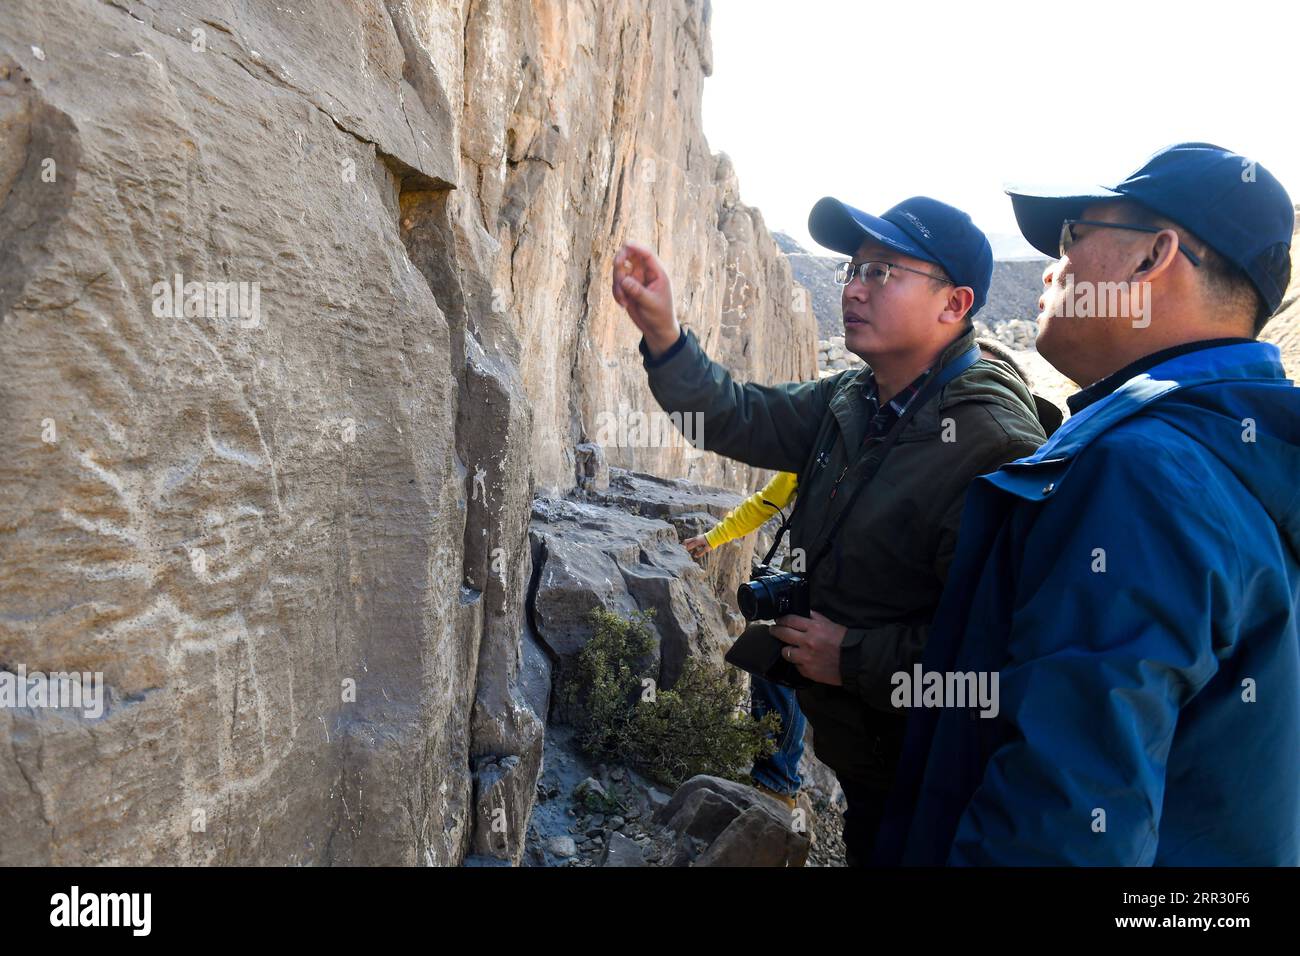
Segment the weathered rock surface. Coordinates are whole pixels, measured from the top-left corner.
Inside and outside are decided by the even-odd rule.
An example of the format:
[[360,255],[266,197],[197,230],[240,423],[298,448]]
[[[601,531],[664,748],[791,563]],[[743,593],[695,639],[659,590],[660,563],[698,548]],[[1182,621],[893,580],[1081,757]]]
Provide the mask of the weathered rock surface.
[[[671,268],[682,319],[740,376],[770,381],[814,376],[812,315],[791,310],[795,289],[758,212],[743,205],[730,161],[710,154],[700,127],[700,86],[709,66],[708,4],[691,0],[603,3],[591,8],[485,0],[335,0],[289,7],[222,0],[21,0],[0,7],[0,398],[4,406],[0,476],[0,666],[102,672],[109,693],[102,717],[33,708],[0,710],[0,863],[458,864],[462,859],[519,861],[542,751],[551,662],[524,621],[533,486],[564,492],[576,484],[576,444],[594,440],[601,414],[652,410],[631,326],[609,295],[610,260],[625,237],[655,244]],[[681,446],[604,448],[608,463],[748,490],[759,476]],[[647,565],[636,592],[672,604],[682,590]]]
[[[692,484],[680,479],[668,479],[614,469],[607,489],[597,497],[588,498],[646,517],[656,518],[672,524],[681,540],[706,532],[744,499],[744,495],[727,490]],[[758,532],[708,552],[697,562],[713,586],[729,634],[734,637],[742,631],[746,623],[736,609],[735,596],[738,586],[748,579],[753,560],[762,557],[770,543],[771,531],[779,526],[779,518],[774,516]]]
[[716,777],[699,775],[682,784],[665,807],[656,812],[654,819],[676,835],[670,866],[803,866],[808,856],[811,830],[806,808],[789,809],[752,787]]
[[[625,618],[638,611],[654,611],[651,626],[658,636],[652,668],[657,667],[659,687],[671,687],[681,673],[686,657],[701,657],[720,665],[731,636],[709,577],[680,546],[676,529],[665,521],[642,517],[610,506],[563,499],[537,499],[531,529],[536,577],[531,604],[533,627],[557,664],[556,680],[563,680],[575,657],[595,631],[589,616],[597,606]],[[572,716],[558,711],[560,718]]]
[[614,831],[605,847],[598,865],[604,867],[640,867],[646,865],[642,848],[630,838]]
[[1297,227],[1292,244],[1292,271],[1290,283],[1277,313],[1264,328],[1261,339],[1276,344],[1282,352],[1283,362],[1290,378],[1300,382],[1300,261],[1296,261],[1300,255],[1300,205],[1296,205]]
[[[630,767],[594,763],[577,745],[575,729],[560,722],[548,726],[544,774],[538,784],[538,801],[530,818],[525,866],[651,866],[696,865],[715,846],[707,862],[713,865],[844,865],[844,847],[840,836],[842,799],[831,799],[817,787],[823,773],[834,783],[833,775],[806,752],[804,761],[820,768],[812,773],[804,765],[805,789],[798,799],[798,814],[748,786],[707,776],[694,777],[671,795]],[[753,829],[753,819],[739,825],[723,840],[730,823],[755,804],[778,815],[768,825]],[[692,807],[707,805],[718,811],[711,825],[681,809],[689,801]],[[572,837],[576,855],[565,856],[555,853],[551,843],[557,837]],[[680,815],[681,835],[664,824]],[[670,817],[663,817],[664,809],[676,799],[677,804]],[[709,795],[689,796],[697,789],[709,789]],[[479,866],[487,857],[473,857],[468,862]],[[616,808],[612,816],[596,808]]]

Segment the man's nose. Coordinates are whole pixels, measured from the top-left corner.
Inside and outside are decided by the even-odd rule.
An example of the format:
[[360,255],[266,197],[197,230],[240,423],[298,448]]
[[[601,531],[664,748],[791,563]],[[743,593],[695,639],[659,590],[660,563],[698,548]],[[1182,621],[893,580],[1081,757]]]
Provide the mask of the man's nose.
[[843,294],[846,299],[851,298],[857,301],[866,301],[868,289],[866,284],[862,279],[860,275],[855,274],[844,288]]
[[1056,271],[1061,264],[1062,259],[1057,259],[1050,262],[1042,274],[1042,281],[1045,286],[1049,287],[1053,285],[1055,277]]

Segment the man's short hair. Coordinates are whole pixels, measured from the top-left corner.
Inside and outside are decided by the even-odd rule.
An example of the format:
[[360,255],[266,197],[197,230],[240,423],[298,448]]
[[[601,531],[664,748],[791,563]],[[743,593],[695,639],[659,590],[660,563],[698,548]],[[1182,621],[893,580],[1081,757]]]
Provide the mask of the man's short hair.
[[933,276],[939,277],[931,279],[933,287],[937,289],[949,284],[953,284],[953,281],[944,268],[937,263],[930,263],[930,271]]
[[1179,224],[1137,203],[1125,202],[1125,206],[1138,221],[1134,223],[1164,229],[1172,229],[1178,234],[1180,243],[1185,245],[1201,258],[1200,274],[1205,287],[1215,305],[1222,311],[1231,315],[1249,315],[1253,317],[1253,336],[1257,337],[1272,316],[1263,297],[1243,270],[1236,266],[1198,237]]

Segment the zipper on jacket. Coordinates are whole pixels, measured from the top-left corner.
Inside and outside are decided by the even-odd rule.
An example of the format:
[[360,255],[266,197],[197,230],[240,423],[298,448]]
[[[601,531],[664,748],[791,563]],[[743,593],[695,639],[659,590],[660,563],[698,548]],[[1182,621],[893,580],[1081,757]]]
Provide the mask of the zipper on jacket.
[[839,485],[847,473],[851,466],[851,465],[846,465],[840,476],[835,481],[832,487],[828,500],[833,501],[837,493]]
[[[828,501],[833,501],[837,493],[840,484],[846,476],[849,470],[856,464],[867,459],[861,458],[854,461],[850,461],[833,484]],[[863,441],[864,447],[872,442],[878,442],[880,439],[867,435]],[[902,440],[902,435],[900,435],[898,440]]]

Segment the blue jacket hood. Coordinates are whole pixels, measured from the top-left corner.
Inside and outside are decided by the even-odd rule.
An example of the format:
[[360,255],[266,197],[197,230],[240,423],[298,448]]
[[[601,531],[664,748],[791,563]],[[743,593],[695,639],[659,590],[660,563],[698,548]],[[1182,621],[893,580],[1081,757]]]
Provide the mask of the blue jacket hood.
[[1175,357],[1126,382],[1110,396],[1091,405],[1066,421],[1037,452],[986,478],[1006,490],[1026,499],[1042,499],[1055,492],[1067,479],[1076,455],[1096,438],[1142,409],[1144,416],[1158,418],[1201,441],[1216,434],[1225,439],[1206,443],[1204,447],[1224,464],[1267,511],[1295,556],[1300,559],[1300,390],[1286,376],[1278,347],[1270,343],[1252,342],[1199,350]]

